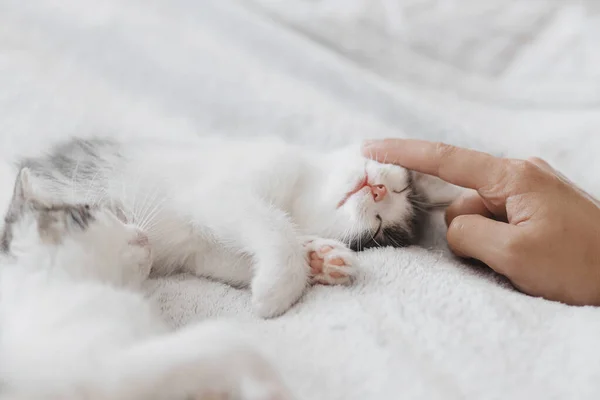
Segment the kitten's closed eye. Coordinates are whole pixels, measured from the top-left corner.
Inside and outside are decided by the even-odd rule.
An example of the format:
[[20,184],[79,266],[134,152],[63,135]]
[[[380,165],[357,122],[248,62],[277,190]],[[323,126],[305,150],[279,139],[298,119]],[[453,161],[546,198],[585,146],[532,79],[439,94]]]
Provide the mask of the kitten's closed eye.
[[94,218],[90,211],[91,209],[89,205],[83,205],[85,206],[73,207],[69,208],[68,211],[71,221],[75,223],[80,229],[84,230],[89,226],[90,222],[94,221]]
[[400,190],[392,190],[393,193],[400,194],[405,192],[411,188],[411,184],[408,185],[402,189]]

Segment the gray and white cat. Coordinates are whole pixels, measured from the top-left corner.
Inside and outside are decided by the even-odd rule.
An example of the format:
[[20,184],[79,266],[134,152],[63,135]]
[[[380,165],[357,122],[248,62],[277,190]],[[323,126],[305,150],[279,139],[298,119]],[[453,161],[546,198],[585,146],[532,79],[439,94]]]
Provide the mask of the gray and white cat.
[[44,182],[43,189],[56,199],[118,206],[130,221],[147,231],[155,255],[153,273],[164,275],[179,270],[224,281],[238,286],[251,284],[254,312],[263,317],[274,317],[284,312],[298,300],[309,283],[348,284],[358,267],[354,251],[376,246],[406,246],[417,241],[424,216],[423,208],[425,199],[412,173],[398,166],[381,164],[362,157],[358,145],[332,151],[318,151],[290,145],[273,138],[246,140],[210,137],[193,139],[183,142],[154,140],[123,142],[106,139],[77,139],[57,145],[45,156],[25,160],[21,163]]
[[6,215],[0,276],[0,399],[89,400],[147,400],[151,399],[228,398],[255,400],[289,399],[289,395],[267,362],[233,333],[233,327],[218,323],[206,323],[171,332],[139,291],[140,283],[147,278],[152,262],[152,254],[146,233],[123,220],[123,215],[109,207],[51,201],[39,195],[27,169],[23,169],[17,179],[12,200]]

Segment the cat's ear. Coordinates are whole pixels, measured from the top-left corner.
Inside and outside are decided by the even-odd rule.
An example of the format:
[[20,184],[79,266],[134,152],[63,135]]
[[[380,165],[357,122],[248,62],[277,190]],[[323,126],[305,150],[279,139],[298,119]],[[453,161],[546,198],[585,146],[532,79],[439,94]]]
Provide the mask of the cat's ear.
[[20,206],[26,202],[27,202],[31,195],[32,191],[30,185],[30,172],[28,168],[22,168],[17,175],[13,191],[12,204],[14,206]]
[[413,171],[411,171],[412,175],[413,183],[419,192],[425,195],[428,203],[437,206],[444,206],[448,205],[467,190],[448,183],[436,177]]
[[46,202],[41,199],[34,188],[34,179],[32,176],[31,171],[25,167],[19,171],[15,184],[13,193],[12,204],[11,206],[21,208],[26,203],[30,203],[47,206]]
[[29,176],[29,172],[26,168],[22,168],[19,172],[16,178],[13,190],[13,194],[6,216],[7,220],[21,214],[27,201],[28,195]]

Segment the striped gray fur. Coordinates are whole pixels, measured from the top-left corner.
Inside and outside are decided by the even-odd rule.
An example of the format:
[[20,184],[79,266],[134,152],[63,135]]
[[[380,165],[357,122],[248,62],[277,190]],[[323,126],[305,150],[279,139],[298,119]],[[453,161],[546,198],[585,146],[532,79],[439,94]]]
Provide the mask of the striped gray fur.
[[18,164],[18,169],[28,168],[39,185],[39,189],[53,199],[71,202],[95,202],[100,200],[100,194],[106,189],[109,182],[109,174],[117,167],[115,160],[121,159],[120,146],[117,142],[109,139],[97,138],[85,139],[75,138],[68,141],[57,144],[42,156],[22,159]]
[[3,229],[0,238],[0,252],[6,254],[10,253],[13,236],[14,226],[26,216],[31,215],[36,222],[38,233],[43,242],[57,244],[61,242],[63,237],[72,229],[85,230],[94,219],[90,206],[85,204],[49,203],[39,200],[29,189],[25,187],[28,173],[21,169],[16,179],[12,198],[5,216]]
[[[40,214],[40,226],[51,226],[51,220],[61,214],[60,218],[77,224],[84,228],[89,220],[89,214],[71,204],[84,203],[87,199],[82,197],[89,197],[93,200],[97,200],[100,192],[106,187],[108,178],[106,173],[114,167],[107,158],[108,155],[113,160],[120,157],[119,144],[109,139],[94,138],[90,139],[75,138],[65,142],[62,142],[51,148],[49,152],[39,157],[25,158],[18,162],[17,166],[20,172],[25,168],[33,175],[41,195],[47,196],[54,206],[44,210],[41,206],[36,209],[38,213],[46,211]],[[32,207],[26,207],[20,173],[16,180],[12,199],[4,218],[4,224],[0,238],[0,251],[4,253],[9,252],[13,236],[13,226],[22,216],[24,212],[33,212]],[[40,234],[49,233],[49,230],[41,230]]]

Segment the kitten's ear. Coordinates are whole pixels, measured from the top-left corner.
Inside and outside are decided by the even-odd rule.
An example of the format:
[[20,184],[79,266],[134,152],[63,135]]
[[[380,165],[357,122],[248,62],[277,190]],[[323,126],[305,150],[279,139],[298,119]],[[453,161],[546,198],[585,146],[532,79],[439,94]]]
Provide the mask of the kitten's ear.
[[8,209],[6,216],[6,220],[12,219],[16,216],[21,214],[28,199],[29,172],[26,168],[22,168],[19,172],[16,178],[13,190],[13,194]]
[[442,206],[448,205],[453,201],[468,190],[448,183],[436,177],[413,171],[411,171],[414,185],[420,193],[424,193],[427,198],[429,204]]
[[30,172],[28,168],[22,168],[19,172],[16,179],[13,192],[13,196],[12,201],[13,205],[20,205],[28,201],[31,195],[32,191],[30,185]]
[[37,194],[33,185],[34,178],[33,180],[31,172],[28,168],[24,167],[19,172],[15,183],[12,201],[13,206],[16,206],[20,207],[27,202],[47,206],[46,202],[41,199]]

